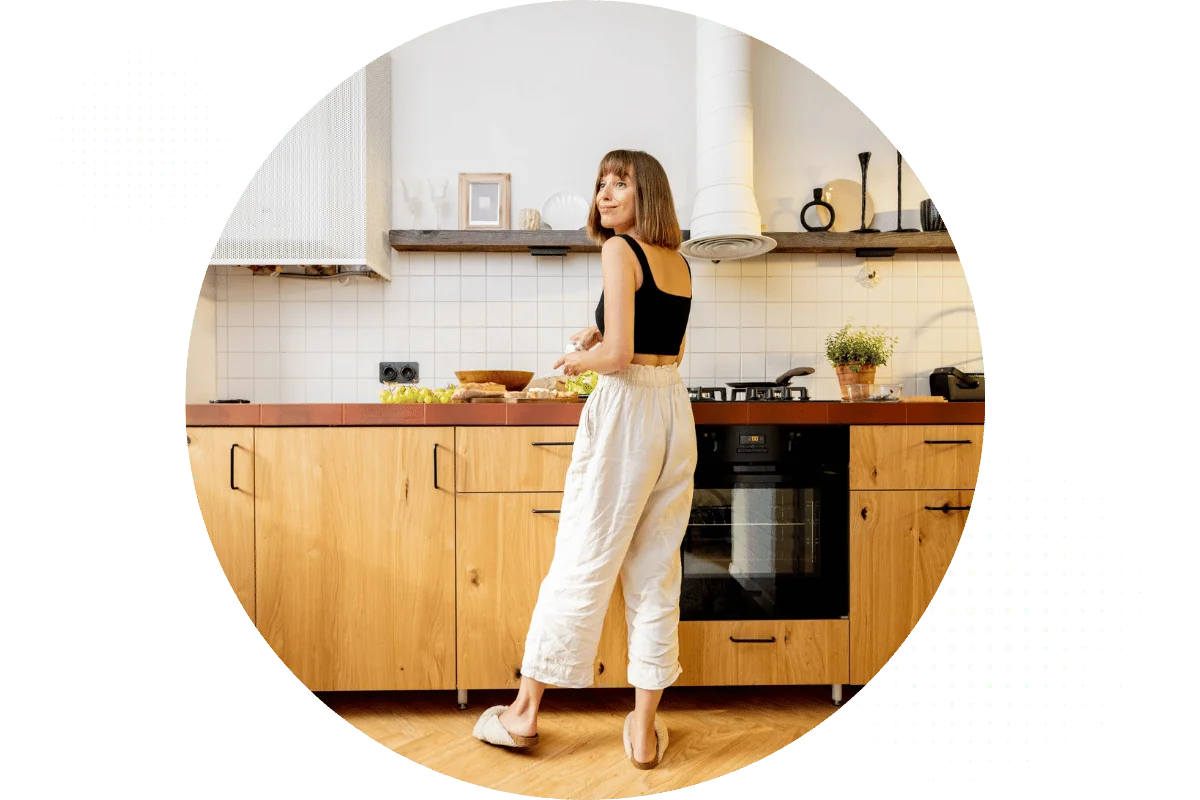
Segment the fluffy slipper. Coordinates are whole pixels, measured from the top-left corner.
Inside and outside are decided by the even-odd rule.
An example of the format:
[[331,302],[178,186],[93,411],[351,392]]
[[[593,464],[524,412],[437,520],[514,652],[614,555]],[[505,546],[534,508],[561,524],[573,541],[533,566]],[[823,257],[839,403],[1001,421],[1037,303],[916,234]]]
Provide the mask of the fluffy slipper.
[[500,704],[486,710],[474,726],[473,734],[476,738],[494,745],[518,748],[530,747],[538,743],[539,735],[523,736],[510,733],[498,720],[498,715],[508,707]]
[[648,762],[639,762],[634,757],[630,734],[633,712],[630,712],[625,719],[623,736],[625,753],[636,768],[646,770],[654,768],[661,762],[668,745],[668,733],[665,723],[656,716],[654,722],[654,728],[657,744],[655,759]]

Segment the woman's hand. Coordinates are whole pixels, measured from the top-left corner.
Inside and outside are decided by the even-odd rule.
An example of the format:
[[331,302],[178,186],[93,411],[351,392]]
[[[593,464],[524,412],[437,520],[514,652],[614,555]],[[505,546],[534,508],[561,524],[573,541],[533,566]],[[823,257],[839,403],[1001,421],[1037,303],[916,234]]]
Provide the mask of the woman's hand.
[[603,340],[598,327],[594,326],[590,326],[569,337],[569,341],[580,343],[581,349],[588,350]]
[[576,376],[589,370],[583,364],[583,360],[586,355],[586,351],[578,351],[565,354],[554,364],[554,369],[563,368],[563,373],[567,376]]

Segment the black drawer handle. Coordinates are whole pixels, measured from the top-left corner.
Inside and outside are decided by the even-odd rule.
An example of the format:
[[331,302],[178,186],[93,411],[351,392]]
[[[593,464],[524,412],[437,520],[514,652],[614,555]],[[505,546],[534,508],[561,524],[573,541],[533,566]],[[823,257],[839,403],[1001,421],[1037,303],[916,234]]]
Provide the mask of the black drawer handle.
[[531,513],[538,514],[559,514],[560,510],[537,509],[533,509]]
[[925,440],[924,444],[972,444],[973,440]]
[[237,491],[239,489],[235,484],[235,477],[234,473],[235,463],[235,450],[239,446],[235,443],[231,445],[230,454],[230,484],[231,490]]
[[730,636],[729,638],[731,642],[738,643],[774,643],[777,641],[775,636],[771,636],[770,638],[737,638]]
[[440,488],[438,484],[438,447],[437,443],[434,443],[433,448],[433,481],[435,490],[439,490]]
[[533,442],[532,445],[536,447],[543,446],[573,446],[574,442],[572,441],[563,441],[555,442]]
[[952,511],[969,511],[971,507],[970,505],[962,506],[952,506],[947,503],[940,507],[925,506],[925,510],[940,511],[944,513],[948,513]]

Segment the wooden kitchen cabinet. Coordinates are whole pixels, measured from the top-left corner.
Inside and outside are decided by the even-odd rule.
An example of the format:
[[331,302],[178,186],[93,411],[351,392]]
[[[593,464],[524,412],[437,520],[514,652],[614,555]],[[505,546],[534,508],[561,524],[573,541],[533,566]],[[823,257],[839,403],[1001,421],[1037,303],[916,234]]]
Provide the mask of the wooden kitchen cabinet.
[[855,490],[872,490],[975,489],[982,449],[983,425],[897,425],[892,426],[852,426],[850,450],[850,489]]
[[948,568],[965,526],[973,491],[951,490],[947,491],[851,491],[850,562],[850,684],[863,684],[871,679],[903,643],[927,607]]
[[[457,628],[458,688],[465,689],[517,688],[526,636],[542,580],[548,572],[553,556],[559,515],[552,513],[560,508],[562,493],[529,492],[462,494],[457,495],[457,545],[458,623]],[[596,687],[622,687],[626,684],[626,626],[619,578],[606,613],[594,674]]]
[[849,683],[849,628],[846,620],[744,620],[740,621],[687,621],[679,623],[680,662],[683,672],[674,685],[680,686],[830,684]]
[[572,455],[576,428],[560,426],[525,426],[497,427],[461,427],[456,430],[456,487],[458,492],[562,492]]
[[255,430],[251,428],[189,427],[186,431],[191,467],[199,505],[214,551],[230,585],[251,620],[255,620],[255,517],[254,450]]
[[310,690],[355,690],[446,689],[455,688],[453,429],[433,427],[335,427],[327,428],[262,428],[257,431],[255,461],[258,630],[282,660]]

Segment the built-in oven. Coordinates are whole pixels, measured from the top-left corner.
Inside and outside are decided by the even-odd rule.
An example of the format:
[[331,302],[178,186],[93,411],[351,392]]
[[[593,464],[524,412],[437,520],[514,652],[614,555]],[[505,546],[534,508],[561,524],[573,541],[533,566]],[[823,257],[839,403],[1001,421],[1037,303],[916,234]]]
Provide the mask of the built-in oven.
[[795,426],[769,425],[765,426],[696,426],[699,449],[692,509],[682,545],[681,620],[838,619],[849,615],[848,543],[849,533],[849,427],[828,425]]

